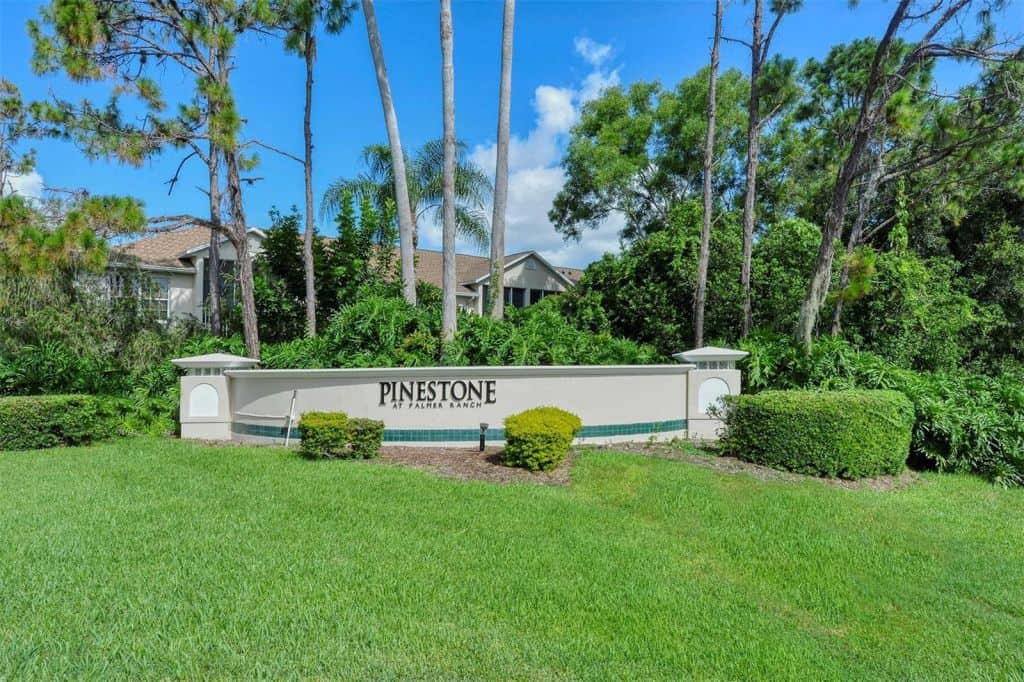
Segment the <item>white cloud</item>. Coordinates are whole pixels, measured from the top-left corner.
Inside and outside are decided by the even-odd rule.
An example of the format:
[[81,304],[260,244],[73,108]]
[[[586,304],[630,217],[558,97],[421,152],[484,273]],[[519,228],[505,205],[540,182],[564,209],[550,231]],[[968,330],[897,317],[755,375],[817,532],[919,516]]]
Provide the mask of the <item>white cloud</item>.
[[[533,102],[536,117],[534,125],[525,138],[514,135],[510,141],[509,158],[509,195],[506,224],[506,242],[508,253],[533,248],[555,264],[582,267],[609,251],[619,251],[618,235],[624,223],[620,216],[611,217],[596,229],[585,233],[581,242],[565,242],[546,216],[555,198],[567,179],[559,163],[568,134],[578,119],[581,105],[597,97],[605,89],[619,84],[619,71],[603,66],[613,52],[611,46],[600,44],[588,38],[577,38],[574,42],[576,52],[593,68],[576,86],[565,87],[543,84],[535,88]],[[495,166],[496,145],[492,143],[475,147],[471,155],[471,160],[492,173]]]
[[577,53],[586,61],[593,66],[597,67],[604,63],[611,55],[612,49],[612,45],[598,43],[588,37],[577,37],[574,41],[574,46]]
[[32,171],[27,174],[12,174],[8,175],[5,181],[6,186],[4,194],[15,194],[25,197],[35,199],[41,199],[43,194],[43,177],[36,171]]

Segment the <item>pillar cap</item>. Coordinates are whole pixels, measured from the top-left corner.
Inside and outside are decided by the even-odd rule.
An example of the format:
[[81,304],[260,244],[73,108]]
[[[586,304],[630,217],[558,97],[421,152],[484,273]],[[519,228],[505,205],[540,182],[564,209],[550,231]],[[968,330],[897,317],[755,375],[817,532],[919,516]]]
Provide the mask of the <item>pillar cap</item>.
[[211,368],[230,369],[239,369],[252,368],[258,365],[260,361],[250,358],[236,355],[221,353],[186,357],[171,360],[173,365],[187,369]]
[[717,361],[736,362],[748,356],[749,352],[733,349],[709,346],[699,348],[673,354],[672,357],[682,362],[696,363],[697,362],[710,362]]

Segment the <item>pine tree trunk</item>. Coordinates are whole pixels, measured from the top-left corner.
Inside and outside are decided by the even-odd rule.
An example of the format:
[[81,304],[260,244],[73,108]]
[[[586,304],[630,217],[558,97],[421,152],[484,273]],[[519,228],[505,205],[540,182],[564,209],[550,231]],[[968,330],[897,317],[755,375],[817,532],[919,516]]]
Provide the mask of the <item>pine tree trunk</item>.
[[397,213],[398,213],[403,292],[406,302],[416,305],[415,257],[413,241],[414,237],[414,224],[409,197],[405,161],[400,139],[398,123],[387,74],[382,45],[376,18],[373,0],[362,0],[362,6],[386,125],[392,159]]
[[845,216],[847,200],[857,175],[857,168],[867,140],[855,136],[851,150],[838,175],[829,208],[824,219],[822,237],[817,254],[813,273],[804,300],[801,305],[796,332],[796,339],[808,349],[811,345],[820,310],[827,295],[832,273],[836,242],[840,237]]
[[[222,332],[222,295],[219,275],[220,269],[219,246],[222,235],[219,229],[212,229],[210,234],[209,253],[207,261],[207,269],[205,273],[209,295],[208,302],[209,306],[208,319],[210,333],[215,336],[220,336]],[[209,196],[210,220],[214,225],[221,226],[220,157],[220,151],[215,144],[211,142],[208,147]]]
[[716,0],[715,26],[709,74],[709,89],[707,109],[707,130],[705,142],[703,177],[703,218],[694,305],[694,344],[696,348],[702,347],[704,342],[704,320],[709,262],[713,199],[712,195],[716,109],[717,76],[719,64],[719,50],[722,26],[723,4],[722,0]]
[[[823,232],[811,278],[800,310],[794,338],[806,348],[810,349],[819,313],[828,292],[832,271],[836,242],[840,238],[850,192],[860,170],[861,160],[871,138],[880,122],[880,113],[892,94],[891,83],[883,88],[884,64],[892,43],[912,4],[912,0],[900,0],[886,30],[876,49],[861,99],[861,103],[849,150],[838,172],[829,207],[822,224]],[[924,35],[928,40],[956,13],[952,7],[944,13],[942,18]],[[905,61],[903,67],[909,68],[912,64]]]
[[254,280],[252,256],[249,250],[246,221],[243,202],[238,162],[237,150],[225,151],[225,161],[227,172],[227,188],[232,217],[230,240],[235,249],[238,269],[238,283],[241,295],[242,309],[243,334],[248,356],[258,360],[260,356],[260,345],[254,293]]
[[305,154],[304,159],[305,193],[305,229],[303,243],[303,257],[305,284],[306,330],[307,336],[315,336],[317,332],[315,275],[313,256],[313,246],[315,226],[313,217],[314,203],[312,179],[313,174],[311,114],[312,104],[313,69],[316,52],[316,44],[315,37],[311,30],[306,33],[305,48],[306,80],[305,85],[304,126],[304,140]]
[[456,308],[456,293],[455,240],[456,234],[455,185],[456,148],[453,49],[453,26],[451,10],[451,0],[441,0],[440,28],[442,63],[443,117],[443,132],[444,154],[442,188],[443,201],[442,206],[443,217],[442,338],[445,342],[454,339],[457,321]]
[[763,13],[763,0],[754,0],[754,10],[751,47],[751,73],[750,96],[748,110],[748,142],[743,213],[743,247],[741,273],[741,282],[743,294],[743,318],[741,328],[741,337],[747,337],[753,325],[751,291],[752,250],[755,219],[756,180],[759,160],[760,123],[760,101],[759,78],[763,63],[761,30]]
[[[845,256],[841,267],[838,291],[842,292],[849,285],[849,263],[856,247],[860,244],[867,215],[874,202],[883,168],[883,160],[882,149],[879,148],[872,170],[864,187],[858,198],[857,212],[846,247]],[[835,303],[830,332],[832,336],[838,336],[841,331],[841,320],[844,302],[842,296],[838,296]]]
[[488,300],[484,303],[489,306],[492,319],[503,319],[504,311],[503,285],[504,281],[504,249],[508,188],[508,159],[510,134],[511,73],[513,48],[515,0],[505,0],[502,35],[501,64],[497,136],[495,180],[490,246],[490,283],[488,289]]

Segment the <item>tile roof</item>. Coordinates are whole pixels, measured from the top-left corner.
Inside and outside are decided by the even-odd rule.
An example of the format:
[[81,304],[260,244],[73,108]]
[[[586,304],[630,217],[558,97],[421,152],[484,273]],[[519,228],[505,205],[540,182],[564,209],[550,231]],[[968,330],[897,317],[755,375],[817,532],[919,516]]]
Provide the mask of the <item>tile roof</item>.
[[[186,252],[209,243],[210,229],[196,226],[154,235],[132,242],[112,247],[112,252],[136,259],[143,264],[171,267],[192,268],[190,259],[180,257]],[[489,270],[489,256],[457,254],[456,263],[456,276],[460,283],[459,292],[468,293],[473,291],[465,285],[487,274]],[[441,251],[418,249],[416,253],[416,275],[418,280],[441,286],[443,273],[443,255]],[[574,282],[578,281],[583,271],[575,268],[554,266],[557,271]],[[506,255],[506,263],[532,252],[524,251]]]

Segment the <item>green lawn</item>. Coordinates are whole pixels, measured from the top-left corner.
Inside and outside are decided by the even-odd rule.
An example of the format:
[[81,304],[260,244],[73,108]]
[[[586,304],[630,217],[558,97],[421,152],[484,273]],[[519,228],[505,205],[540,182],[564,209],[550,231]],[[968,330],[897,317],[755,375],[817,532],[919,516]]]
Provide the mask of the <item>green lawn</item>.
[[0,455],[0,678],[109,677],[636,678],[722,677],[729,678],[1003,677],[1024,674],[1024,492],[999,490],[969,477],[931,475],[900,491],[843,490],[818,483],[771,482],[714,472],[692,464],[605,452],[588,453],[577,459],[570,488],[461,482],[374,462],[308,462],[276,449],[212,448],[171,441],[133,440],[98,447]]

